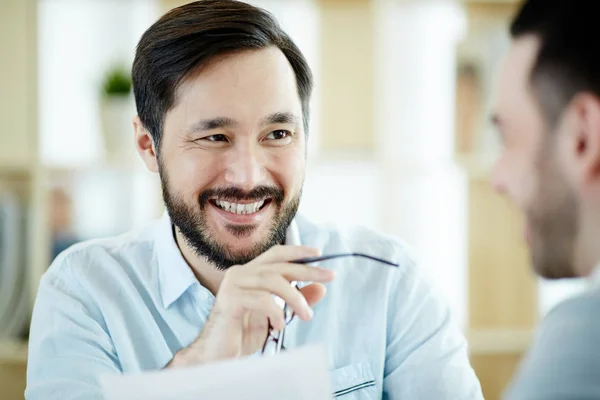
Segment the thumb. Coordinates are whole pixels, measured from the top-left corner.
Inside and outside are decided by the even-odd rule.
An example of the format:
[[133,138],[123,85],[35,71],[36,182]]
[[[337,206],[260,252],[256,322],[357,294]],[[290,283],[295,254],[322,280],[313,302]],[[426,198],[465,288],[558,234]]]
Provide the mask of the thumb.
[[307,301],[310,307],[312,306],[320,301],[324,297],[326,293],[326,289],[324,285],[320,283],[313,283],[303,287],[298,290],[303,294],[303,295]]

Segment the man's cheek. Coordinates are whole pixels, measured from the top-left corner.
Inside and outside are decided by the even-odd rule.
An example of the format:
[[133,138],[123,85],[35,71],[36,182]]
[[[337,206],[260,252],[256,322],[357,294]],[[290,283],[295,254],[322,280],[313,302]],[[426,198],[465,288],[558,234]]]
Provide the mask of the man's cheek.
[[520,190],[522,198],[522,201],[525,207],[530,208],[536,207],[534,203],[543,195],[540,191],[539,180],[536,173],[534,173],[531,171],[524,171],[520,176]]

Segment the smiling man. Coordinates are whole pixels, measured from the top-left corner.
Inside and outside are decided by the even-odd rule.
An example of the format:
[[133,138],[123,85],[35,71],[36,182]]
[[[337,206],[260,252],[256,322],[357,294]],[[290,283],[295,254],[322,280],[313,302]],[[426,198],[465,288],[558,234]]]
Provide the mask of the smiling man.
[[[138,115],[134,120],[137,149],[148,168],[160,175],[166,209],[163,218],[147,228],[115,238],[90,241],[76,245],[61,254],[41,280],[31,328],[26,397],[30,399],[99,399],[98,376],[183,367],[258,354],[270,340],[269,332],[286,328],[284,349],[319,342],[327,349],[334,395],[357,399],[482,399],[480,387],[468,360],[465,340],[452,320],[448,306],[438,297],[398,240],[361,228],[342,231],[317,225],[296,214],[304,182],[312,76],[304,57],[270,14],[244,3],[224,0],[208,0],[191,3],[169,12],[145,32],[138,45],[132,72]],[[304,257],[358,252],[383,259],[384,263],[356,257],[330,259],[318,267],[298,263]],[[298,316],[288,321],[274,295],[284,300]],[[384,261],[400,264],[390,268]]]

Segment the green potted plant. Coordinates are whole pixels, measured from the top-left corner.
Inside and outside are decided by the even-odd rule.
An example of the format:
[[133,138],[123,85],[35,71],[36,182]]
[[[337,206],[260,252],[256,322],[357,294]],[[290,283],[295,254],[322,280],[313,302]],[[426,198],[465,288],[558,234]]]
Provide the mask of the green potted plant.
[[103,83],[103,88],[104,96],[108,98],[122,96],[126,97],[131,94],[132,84],[130,74],[128,71],[123,68],[119,67],[114,67],[108,71]]
[[132,119],[135,114],[135,108],[132,93],[132,84],[130,72],[125,68],[121,66],[113,66],[107,70],[101,85],[101,97],[100,106],[102,133],[104,140],[107,161],[111,163],[130,163],[135,157],[135,152],[132,139]]

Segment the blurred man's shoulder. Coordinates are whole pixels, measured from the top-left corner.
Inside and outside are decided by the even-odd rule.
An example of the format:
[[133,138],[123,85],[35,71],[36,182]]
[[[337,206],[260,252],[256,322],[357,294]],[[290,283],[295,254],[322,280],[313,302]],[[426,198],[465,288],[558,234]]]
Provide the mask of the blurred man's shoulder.
[[558,398],[600,398],[600,325],[600,321],[597,317],[600,307],[600,287],[591,288],[560,302],[549,311],[543,319],[535,335],[533,342],[504,398],[509,399],[517,399],[528,398],[535,399]]
[[[568,319],[571,322],[575,322],[580,319],[582,323],[591,315],[597,315],[600,310],[600,285],[593,285],[578,294],[572,296],[560,302],[549,311],[544,320],[548,325],[554,325]],[[600,319],[594,318],[587,322],[598,324],[600,327]]]

